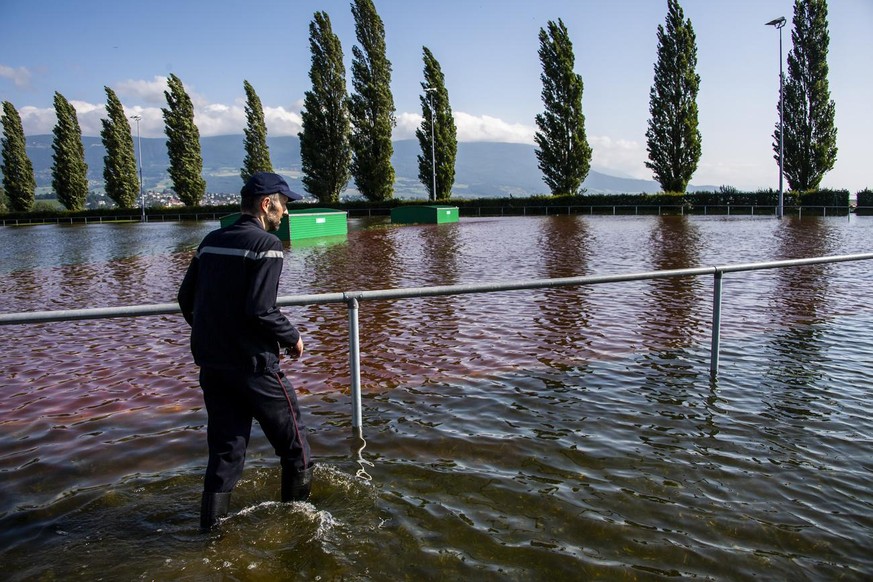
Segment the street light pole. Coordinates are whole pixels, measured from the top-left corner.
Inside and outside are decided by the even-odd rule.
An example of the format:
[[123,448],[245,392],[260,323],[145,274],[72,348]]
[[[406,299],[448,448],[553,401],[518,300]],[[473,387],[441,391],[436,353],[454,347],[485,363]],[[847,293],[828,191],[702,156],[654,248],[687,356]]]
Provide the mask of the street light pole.
[[780,17],[765,24],[774,27],[779,31],[779,53],[780,75],[780,112],[779,125],[780,129],[779,150],[779,186],[777,218],[783,218],[783,180],[784,174],[783,170],[784,148],[784,82],[783,69],[782,46],[782,29],[786,23],[785,17]]
[[141,200],[141,221],[146,222],[145,207],[144,188],[143,181],[142,158],[140,126],[141,115],[134,115],[130,117],[136,121],[137,132],[139,165],[139,176]]
[[431,87],[424,90],[430,94],[431,118],[431,138],[432,160],[432,174],[433,184],[432,197],[434,201],[437,198],[436,181],[435,149],[435,123],[434,119],[435,115],[433,93],[437,90]]

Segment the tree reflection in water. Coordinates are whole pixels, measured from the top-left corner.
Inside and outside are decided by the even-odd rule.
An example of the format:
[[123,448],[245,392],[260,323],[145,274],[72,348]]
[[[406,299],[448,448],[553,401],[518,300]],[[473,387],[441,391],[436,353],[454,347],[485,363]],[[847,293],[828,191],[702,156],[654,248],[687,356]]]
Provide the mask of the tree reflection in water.
[[[781,269],[775,271],[775,287],[769,301],[771,318],[770,327],[772,331],[764,348],[764,356],[769,363],[762,388],[773,394],[770,406],[772,416],[796,419],[827,413],[828,406],[817,406],[815,402],[828,396],[818,388],[813,389],[827,373],[822,367],[822,351],[827,343],[823,341],[831,315],[827,299],[833,267],[829,265],[810,265]],[[786,217],[775,232],[777,254],[781,260],[830,255],[840,246],[839,233],[832,224],[818,217]]]
[[[592,290],[586,286],[545,288],[538,294],[537,303],[539,314],[534,316],[533,335],[538,351],[537,360],[544,365],[561,369],[571,369],[584,370],[587,361],[592,358],[592,336],[600,332],[589,327],[590,307],[587,297]],[[579,216],[550,216],[541,220],[537,247],[542,258],[542,269],[541,278],[558,278],[579,277],[589,275],[590,238],[586,220]]]

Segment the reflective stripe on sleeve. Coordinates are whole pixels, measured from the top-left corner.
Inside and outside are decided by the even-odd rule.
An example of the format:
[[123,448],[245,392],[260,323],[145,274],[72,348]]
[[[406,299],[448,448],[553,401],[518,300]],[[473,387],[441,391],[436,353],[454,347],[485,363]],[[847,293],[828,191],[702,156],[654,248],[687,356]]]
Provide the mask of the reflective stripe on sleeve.
[[283,251],[277,250],[270,250],[258,253],[246,249],[228,248],[208,246],[200,249],[197,253],[197,259],[206,254],[213,254],[231,256],[239,256],[245,258],[256,260],[267,258],[273,258],[284,259]]

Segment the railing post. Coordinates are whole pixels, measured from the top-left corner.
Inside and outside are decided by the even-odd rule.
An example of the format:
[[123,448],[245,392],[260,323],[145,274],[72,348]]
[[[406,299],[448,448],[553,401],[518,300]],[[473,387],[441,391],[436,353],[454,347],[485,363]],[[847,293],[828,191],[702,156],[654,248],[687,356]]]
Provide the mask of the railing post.
[[710,377],[713,379],[717,378],[719,362],[720,338],[721,305],[722,301],[722,286],[723,272],[717,268],[714,274],[713,289],[712,322],[712,329],[710,373]]
[[352,424],[353,434],[361,434],[362,418],[361,387],[360,362],[359,324],[358,311],[358,301],[356,297],[352,297],[347,299],[349,315],[349,360],[351,383],[352,413]]

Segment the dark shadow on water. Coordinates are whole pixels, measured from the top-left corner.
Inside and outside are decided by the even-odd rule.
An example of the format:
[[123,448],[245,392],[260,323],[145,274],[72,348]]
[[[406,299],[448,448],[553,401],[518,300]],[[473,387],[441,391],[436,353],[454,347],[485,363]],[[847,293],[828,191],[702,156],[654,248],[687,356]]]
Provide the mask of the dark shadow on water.
[[[587,298],[591,290],[585,286],[549,288],[541,290],[537,304],[538,315],[534,315],[531,349],[536,349],[538,361],[546,366],[566,370],[584,370],[591,355],[592,335],[598,332],[589,328],[590,306]],[[589,261],[591,250],[590,235],[585,218],[578,216],[547,216],[540,223],[540,231],[537,243],[542,259],[542,278],[558,278],[581,277],[589,274]]]
[[[826,344],[823,337],[831,316],[828,309],[828,296],[830,288],[830,274],[835,268],[826,264],[779,269],[774,274],[776,285],[770,301],[771,326],[774,331],[771,339],[765,347],[765,357],[769,363],[764,380],[765,386],[772,395],[769,415],[792,422],[828,414],[828,406],[819,406],[820,399],[828,397],[823,387],[828,385],[824,351]],[[839,232],[832,230],[832,223],[818,217],[784,218],[775,233],[780,258],[789,259],[831,255],[839,244]]]
[[[709,323],[701,319],[704,281],[701,277],[673,277],[653,280],[644,283],[649,286],[646,295],[649,300],[642,311],[641,335],[643,344],[654,356],[651,361],[654,365],[672,352],[679,352],[697,342]],[[651,270],[669,270],[690,268],[700,266],[700,234],[697,226],[685,216],[659,216],[653,227],[646,247],[650,254]]]
[[[644,282],[644,301],[641,305],[639,333],[641,349],[637,356],[641,367],[640,394],[657,408],[658,416],[647,420],[641,428],[640,440],[651,447],[655,454],[669,456],[671,448],[684,442],[692,435],[713,436],[718,434],[714,409],[718,404],[716,384],[710,381],[708,366],[708,347],[711,308],[705,291],[709,282],[701,277],[672,277]],[[698,225],[685,216],[659,216],[653,225],[646,247],[649,252],[652,270],[674,270],[700,266],[701,238]]]
[[[425,298],[403,303],[407,311],[403,314],[408,326],[409,341],[407,358],[411,363],[425,360],[428,364],[419,366],[418,374],[425,379],[439,376],[444,373],[457,374],[463,370],[465,359],[471,356],[461,346],[459,335],[467,320],[469,297],[449,296]],[[460,259],[463,255],[460,223],[414,226],[405,231],[410,235],[410,244],[417,252],[418,257],[407,257],[407,273],[415,273],[414,278],[417,286],[445,286],[459,284],[461,270]]]
[[[645,303],[641,303],[639,334],[642,350],[640,354],[642,364],[647,371],[647,385],[657,393],[663,388],[679,388],[684,378],[694,383],[705,371],[694,359],[709,329],[709,322],[706,318],[708,309],[704,296],[705,281],[700,277],[670,277],[643,282]],[[671,270],[699,267],[700,239],[698,227],[685,216],[659,216],[652,229],[647,246],[652,270]],[[668,400],[681,401],[687,395],[679,393],[672,397],[665,393]]]

